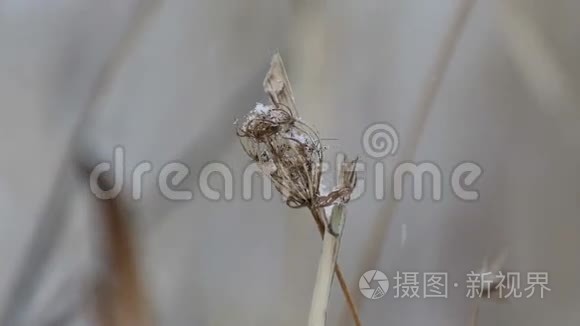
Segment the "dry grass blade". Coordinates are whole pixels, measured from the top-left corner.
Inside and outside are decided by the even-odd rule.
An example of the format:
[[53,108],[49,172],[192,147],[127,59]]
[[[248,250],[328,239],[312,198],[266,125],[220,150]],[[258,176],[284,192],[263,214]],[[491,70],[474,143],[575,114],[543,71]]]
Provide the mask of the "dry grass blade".
[[308,326],[324,326],[326,321],[326,315],[333,277],[335,269],[343,230],[346,217],[343,204],[338,204],[333,207],[332,212],[328,226],[324,235],[322,251],[319,263],[310,312]]
[[269,96],[273,103],[287,108],[296,115],[298,113],[296,107],[292,89],[281,57],[279,53],[276,53],[272,59],[270,69],[265,77],[263,85],[265,91]]
[[[351,313],[356,326],[362,325],[358,311],[354,299],[350,293],[346,279],[337,261],[335,268],[335,274],[340,286],[346,301],[347,301],[347,306]],[[311,210],[312,215],[318,228],[321,237],[323,237],[326,229],[325,224],[325,214],[323,209],[322,208]]]

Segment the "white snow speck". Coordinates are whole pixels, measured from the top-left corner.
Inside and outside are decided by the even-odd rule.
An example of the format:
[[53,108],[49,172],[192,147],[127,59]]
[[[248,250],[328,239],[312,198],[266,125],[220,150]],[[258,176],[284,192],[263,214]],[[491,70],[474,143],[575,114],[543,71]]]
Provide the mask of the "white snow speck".
[[270,110],[270,106],[265,105],[261,103],[256,103],[256,105],[254,109],[253,108],[253,112],[260,114],[268,114]]

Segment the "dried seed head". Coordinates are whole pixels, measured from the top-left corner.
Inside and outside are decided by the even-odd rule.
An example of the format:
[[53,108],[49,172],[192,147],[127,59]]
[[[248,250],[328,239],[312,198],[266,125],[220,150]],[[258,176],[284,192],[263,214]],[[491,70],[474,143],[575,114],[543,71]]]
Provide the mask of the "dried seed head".
[[277,189],[286,199],[288,205],[292,207],[312,206],[316,203],[320,178],[322,158],[322,151],[319,140],[316,134],[304,124],[293,118],[287,110],[277,108],[272,105],[268,106],[257,104],[255,108],[245,117],[238,129],[237,133],[241,140],[243,148],[253,160],[257,162],[263,173],[270,177]]
[[264,140],[272,136],[282,130],[287,130],[295,120],[289,112],[285,110],[276,108],[271,105],[264,105],[260,103],[257,103],[256,107],[247,115],[238,130],[238,136],[243,137],[251,138],[259,140]]
[[247,114],[237,128],[237,134],[240,138],[242,146],[251,159],[256,162],[264,174],[271,178],[276,188],[284,197],[289,206],[295,208],[307,206],[312,208],[330,205],[337,201],[347,202],[357,181],[352,163],[347,164],[347,169],[343,170],[342,181],[336,189],[325,197],[320,195],[320,184],[323,155],[323,148],[316,132],[298,118],[290,86],[280,56],[275,54],[271,66],[264,82],[264,87],[272,102],[270,105],[257,104],[254,109]]

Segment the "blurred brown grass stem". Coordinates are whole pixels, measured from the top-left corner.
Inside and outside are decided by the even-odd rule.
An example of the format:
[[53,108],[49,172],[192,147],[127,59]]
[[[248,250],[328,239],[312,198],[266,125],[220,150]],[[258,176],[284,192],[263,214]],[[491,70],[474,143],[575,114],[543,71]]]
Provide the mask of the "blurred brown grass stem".
[[86,103],[86,108],[81,114],[77,124],[71,134],[62,161],[54,179],[45,206],[41,211],[41,217],[33,233],[32,240],[27,249],[21,266],[16,273],[17,277],[9,291],[8,300],[0,317],[0,325],[20,326],[24,325],[29,304],[38,289],[39,283],[47,265],[54,253],[56,244],[60,238],[67,220],[65,210],[70,198],[71,184],[77,181],[75,177],[80,177],[84,181],[86,167],[82,163],[85,153],[79,153],[77,143],[81,136],[85,127],[98,107],[103,96],[107,94],[121,66],[123,65],[150,18],[156,13],[162,1],[158,0],[139,1],[127,31],[119,39],[115,48],[98,74]]

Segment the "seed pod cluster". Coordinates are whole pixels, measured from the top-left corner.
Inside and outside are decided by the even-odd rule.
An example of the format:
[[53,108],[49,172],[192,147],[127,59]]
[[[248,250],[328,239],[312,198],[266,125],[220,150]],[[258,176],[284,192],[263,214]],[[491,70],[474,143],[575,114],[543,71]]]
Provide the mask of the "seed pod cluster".
[[264,174],[271,179],[275,187],[284,197],[288,206],[295,208],[304,207],[316,208],[329,206],[338,201],[347,202],[356,184],[356,177],[354,169],[355,161],[347,163],[342,167],[340,181],[336,188],[326,195],[320,195],[320,187],[324,149],[316,132],[298,117],[289,82],[280,56],[276,55],[272,61],[271,68],[264,82],[264,88],[270,99],[271,103],[267,105],[258,103],[237,125],[237,134],[241,141],[242,147],[252,160],[256,162]]

